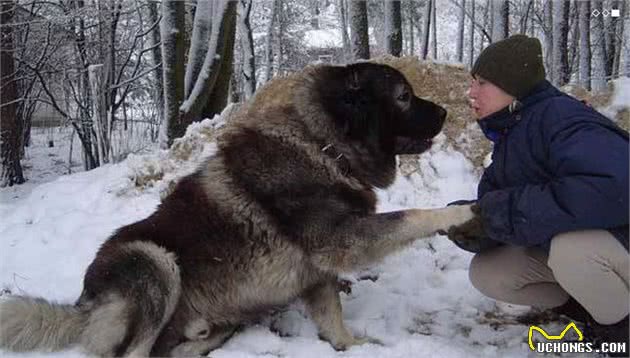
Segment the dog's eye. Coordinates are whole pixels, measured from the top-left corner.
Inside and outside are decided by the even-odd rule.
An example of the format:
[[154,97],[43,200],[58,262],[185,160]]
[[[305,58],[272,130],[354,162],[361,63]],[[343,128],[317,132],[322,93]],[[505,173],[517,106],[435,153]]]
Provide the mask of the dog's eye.
[[410,97],[410,96],[409,92],[405,92],[398,96],[397,100],[402,102],[406,102],[409,101]]

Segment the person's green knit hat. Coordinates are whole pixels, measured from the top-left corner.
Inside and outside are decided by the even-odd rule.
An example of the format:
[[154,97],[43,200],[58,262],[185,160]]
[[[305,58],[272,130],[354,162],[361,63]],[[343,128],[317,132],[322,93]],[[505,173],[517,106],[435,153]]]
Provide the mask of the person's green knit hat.
[[517,98],[521,98],[528,94],[535,86],[545,79],[545,71],[543,63],[542,50],[540,41],[536,38],[519,34],[491,44],[481,52],[474,64],[471,72],[473,76],[478,75],[504,90],[507,93]]

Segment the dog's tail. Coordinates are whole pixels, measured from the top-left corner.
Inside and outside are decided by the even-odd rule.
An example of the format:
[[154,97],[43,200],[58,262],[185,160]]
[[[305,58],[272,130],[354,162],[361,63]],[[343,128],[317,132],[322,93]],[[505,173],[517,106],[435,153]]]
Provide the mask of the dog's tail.
[[82,331],[86,327],[88,320],[88,312],[82,312],[77,306],[52,303],[40,298],[34,298],[22,296],[14,296],[0,301],[0,348],[18,352],[23,351],[41,350],[52,351],[64,349],[78,342]]

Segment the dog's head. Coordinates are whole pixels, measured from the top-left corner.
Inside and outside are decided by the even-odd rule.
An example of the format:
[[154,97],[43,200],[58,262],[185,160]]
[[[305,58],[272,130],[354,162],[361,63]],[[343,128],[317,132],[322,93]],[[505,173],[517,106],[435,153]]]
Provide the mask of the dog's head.
[[447,113],[441,106],[415,96],[410,84],[401,73],[390,66],[370,63],[358,63],[340,67],[326,67],[324,73],[320,78],[318,89],[323,107],[335,121],[340,130],[352,140],[361,142],[379,155],[418,154],[430,148],[432,138],[440,132]]

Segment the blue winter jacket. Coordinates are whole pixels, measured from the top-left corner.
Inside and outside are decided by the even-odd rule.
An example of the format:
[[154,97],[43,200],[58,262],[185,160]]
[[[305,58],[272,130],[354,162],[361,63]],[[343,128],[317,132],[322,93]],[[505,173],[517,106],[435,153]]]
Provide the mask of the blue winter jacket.
[[490,239],[519,246],[540,246],[548,249],[551,239],[557,234],[570,231],[586,229],[608,229],[628,250],[629,196],[629,150],[628,133],[621,129],[610,120],[592,108],[558,90],[545,80],[533,90],[531,94],[520,100],[521,108],[507,108],[478,121],[485,135],[494,142],[491,165],[484,172],[478,188],[478,200],[486,231]]

